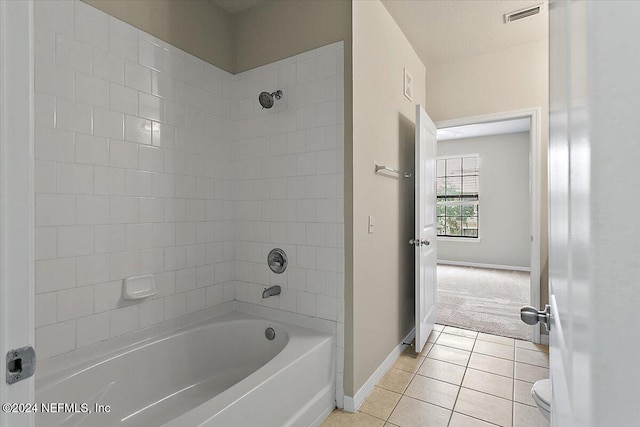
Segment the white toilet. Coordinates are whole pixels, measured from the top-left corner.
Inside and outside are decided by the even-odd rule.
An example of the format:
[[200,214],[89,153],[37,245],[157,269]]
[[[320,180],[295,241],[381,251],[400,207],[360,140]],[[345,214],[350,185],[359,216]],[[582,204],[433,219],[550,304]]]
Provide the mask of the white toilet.
[[550,379],[544,379],[536,382],[533,386],[531,390],[531,394],[538,407],[539,410],[547,420],[550,420],[550,409],[552,393],[551,388],[551,384]]

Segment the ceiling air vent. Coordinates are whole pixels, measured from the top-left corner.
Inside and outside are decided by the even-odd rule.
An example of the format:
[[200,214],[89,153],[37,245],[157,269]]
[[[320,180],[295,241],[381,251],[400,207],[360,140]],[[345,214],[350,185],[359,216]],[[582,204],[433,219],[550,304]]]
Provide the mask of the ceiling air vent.
[[504,22],[509,23],[540,14],[544,11],[544,4],[540,4],[535,6],[513,12],[504,15]]

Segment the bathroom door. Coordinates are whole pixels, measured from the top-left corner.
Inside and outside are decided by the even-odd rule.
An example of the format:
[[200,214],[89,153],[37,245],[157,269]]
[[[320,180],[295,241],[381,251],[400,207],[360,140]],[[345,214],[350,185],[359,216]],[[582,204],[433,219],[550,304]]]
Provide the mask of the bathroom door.
[[640,4],[636,2],[578,2],[552,1],[549,6],[550,15],[549,250],[549,292],[551,309],[550,352],[550,374],[552,385],[551,426],[559,427],[637,426],[640,419],[640,347],[638,340],[640,293],[640,223],[637,219],[640,208],[638,195],[640,147],[639,104],[640,84],[638,73],[640,65]]
[[[8,367],[6,356],[9,351],[34,345],[33,232],[33,126],[31,116],[33,109],[33,46],[31,41],[33,33],[33,4],[29,1],[0,1],[0,361],[4,371],[0,383],[0,402],[4,404],[11,403],[34,403],[34,378],[26,378],[26,366],[28,362],[20,357],[21,363],[14,362]],[[24,427],[33,425],[33,413],[12,413],[3,407],[0,416],[0,426]],[[10,385],[6,380],[8,372],[12,379],[21,379]]]
[[437,259],[436,244],[436,184],[435,180],[436,170],[436,127],[421,105],[416,105],[415,148],[415,235],[411,242],[415,247],[415,307],[416,325],[415,352],[421,352],[436,321],[436,265]]

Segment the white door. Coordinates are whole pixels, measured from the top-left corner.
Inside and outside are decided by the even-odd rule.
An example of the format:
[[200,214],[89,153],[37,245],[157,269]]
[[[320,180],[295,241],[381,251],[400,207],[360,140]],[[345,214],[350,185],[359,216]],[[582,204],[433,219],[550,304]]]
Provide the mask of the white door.
[[[637,219],[640,206],[638,195],[640,147],[639,141],[640,93],[640,2],[589,2],[551,1],[550,6],[550,87],[549,190],[549,290],[551,310],[550,353],[550,373],[552,385],[551,426],[559,427],[637,426],[640,421],[640,345],[637,338],[640,321],[640,223]],[[624,209],[616,209],[622,202]]]
[[[33,94],[33,76],[31,64],[33,59],[32,39],[33,5],[31,1],[0,1],[0,362],[3,370],[12,371],[11,379],[21,379],[13,384],[8,384],[5,371],[0,380],[0,400],[3,404],[25,402],[30,403],[34,401],[34,377],[24,379],[24,371],[15,361],[8,370],[6,357],[8,351],[34,345],[33,233],[33,130],[31,117]],[[20,427],[33,425],[33,413],[14,413],[3,410],[0,414],[0,426]]]
[[415,244],[415,306],[416,326],[415,351],[420,352],[424,346],[436,322],[436,265],[437,261],[436,222],[436,211],[435,207],[436,199],[436,127],[421,105],[416,105],[415,147],[415,236],[410,243]]

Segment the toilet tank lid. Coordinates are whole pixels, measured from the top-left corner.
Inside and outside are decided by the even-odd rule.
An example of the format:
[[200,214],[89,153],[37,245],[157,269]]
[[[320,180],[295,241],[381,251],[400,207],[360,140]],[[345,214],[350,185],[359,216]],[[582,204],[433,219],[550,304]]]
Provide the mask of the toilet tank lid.
[[546,405],[547,410],[550,406],[552,396],[551,383],[549,379],[543,379],[545,380],[540,380],[535,383],[532,388],[532,394],[534,398],[537,401]]

